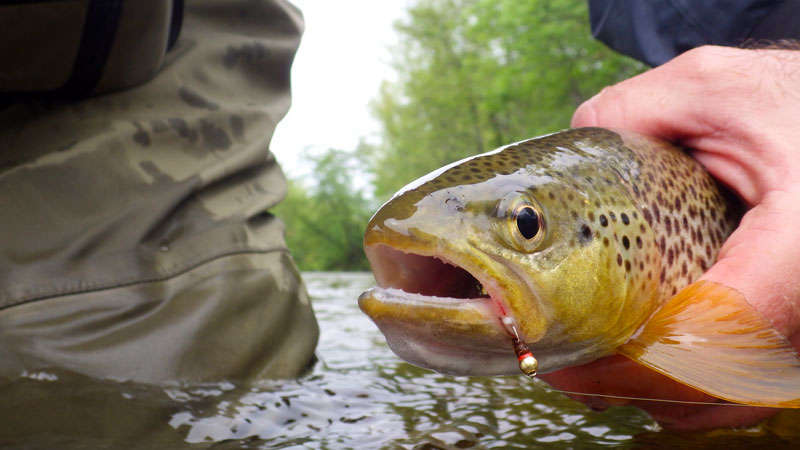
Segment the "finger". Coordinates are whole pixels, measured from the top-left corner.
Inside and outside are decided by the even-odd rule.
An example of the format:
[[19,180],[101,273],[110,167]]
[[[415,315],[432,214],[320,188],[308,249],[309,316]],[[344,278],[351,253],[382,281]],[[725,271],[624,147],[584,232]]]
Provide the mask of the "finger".
[[767,191],[784,188],[788,182],[800,183],[800,160],[796,156],[800,131],[795,122],[800,110],[800,79],[796,75],[800,67],[800,52],[785,50],[747,50],[708,46],[689,51],[659,67],[605,89],[577,109],[572,119],[572,126],[597,126],[630,130],[672,141],[698,151],[694,154],[716,178],[732,188],[750,205],[758,204]]
[[786,191],[775,191],[767,194],[763,202],[749,211],[743,218],[739,226],[722,247],[717,261],[702,278],[721,283],[739,290],[751,304],[783,334],[793,340],[796,349],[800,344],[800,279],[797,275],[797,263],[800,259],[800,241],[797,237],[794,224],[800,223],[800,192]]
[[[574,114],[572,121],[573,127],[594,126],[625,129],[674,141],[680,141],[687,137],[707,136],[716,133],[719,127],[715,122],[727,123],[734,119],[727,111],[737,103],[729,100],[731,96],[717,96],[715,91],[728,83],[721,79],[719,72],[728,72],[715,68],[723,63],[716,62],[729,57],[730,49],[719,47],[703,47],[685,53],[663,65],[605,89],[581,105]],[[707,112],[712,110],[724,113],[725,117],[713,116],[709,118]]]

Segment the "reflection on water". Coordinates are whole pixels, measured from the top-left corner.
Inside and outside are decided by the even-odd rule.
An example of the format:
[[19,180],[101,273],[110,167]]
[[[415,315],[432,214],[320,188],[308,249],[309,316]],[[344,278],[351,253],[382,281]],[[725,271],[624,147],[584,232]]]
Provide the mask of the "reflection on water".
[[27,374],[24,378],[0,384],[0,446],[7,448],[338,448],[577,448],[596,447],[631,448],[798,448],[800,444],[800,415],[785,415],[767,427],[681,435],[663,432],[644,414],[632,408],[614,408],[602,413],[594,412],[537,382],[518,377],[477,378],[444,376],[408,365],[394,357],[374,325],[357,308],[356,297],[373,282],[368,274],[304,273],[321,327],[318,355],[320,360],[311,373],[299,380],[266,382],[252,388],[225,383],[167,388],[96,380],[53,371]]

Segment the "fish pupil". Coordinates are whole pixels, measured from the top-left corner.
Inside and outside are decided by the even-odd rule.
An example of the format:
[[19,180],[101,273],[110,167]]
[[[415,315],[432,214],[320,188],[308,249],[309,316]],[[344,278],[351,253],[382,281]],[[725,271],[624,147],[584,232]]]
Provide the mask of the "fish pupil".
[[538,215],[534,209],[530,207],[523,207],[518,213],[516,218],[517,226],[520,232],[525,239],[533,239],[538,233],[540,228]]

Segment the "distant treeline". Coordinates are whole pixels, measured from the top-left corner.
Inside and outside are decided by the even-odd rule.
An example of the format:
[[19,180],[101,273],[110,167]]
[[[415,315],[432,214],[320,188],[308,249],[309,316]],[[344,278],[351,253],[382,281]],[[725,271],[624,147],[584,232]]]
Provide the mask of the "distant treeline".
[[[374,209],[400,187],[415,178],[452,161],[522,139],[567,128],[574,108],[603,87],[643,71],[643,65],[614,53],[591,38],[585,0],[420,0],[408,10],[407,18],[394,25],[399,37],[399,47],[391,49],[398,82],[384,83],[372,107],[382,126],[382,140],[378,146],[362,145],[350,151],[332,150],[315,159],[314,181],[307,187],[295,179],[287,198],[275,212],[287,223],[287,241],[301,270],[360,270],[368,268],[361,244],[364,227]],[[357,189],[356,177],[371,180],[372,193]]]

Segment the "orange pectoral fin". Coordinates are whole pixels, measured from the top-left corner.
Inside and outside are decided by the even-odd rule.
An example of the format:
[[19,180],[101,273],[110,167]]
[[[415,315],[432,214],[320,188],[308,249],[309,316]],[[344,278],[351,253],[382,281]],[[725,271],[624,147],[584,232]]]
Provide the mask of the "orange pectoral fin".
[[618,352],[633,360],[680,382],[711,395],[728,401],[758,406],[789,408],[800,408],[800,358],[786,338],[773,328],[770,322],[756,311],[738,291],[715,282],[701,281],[688,286],[664,304],[632,339],[618,348]]

